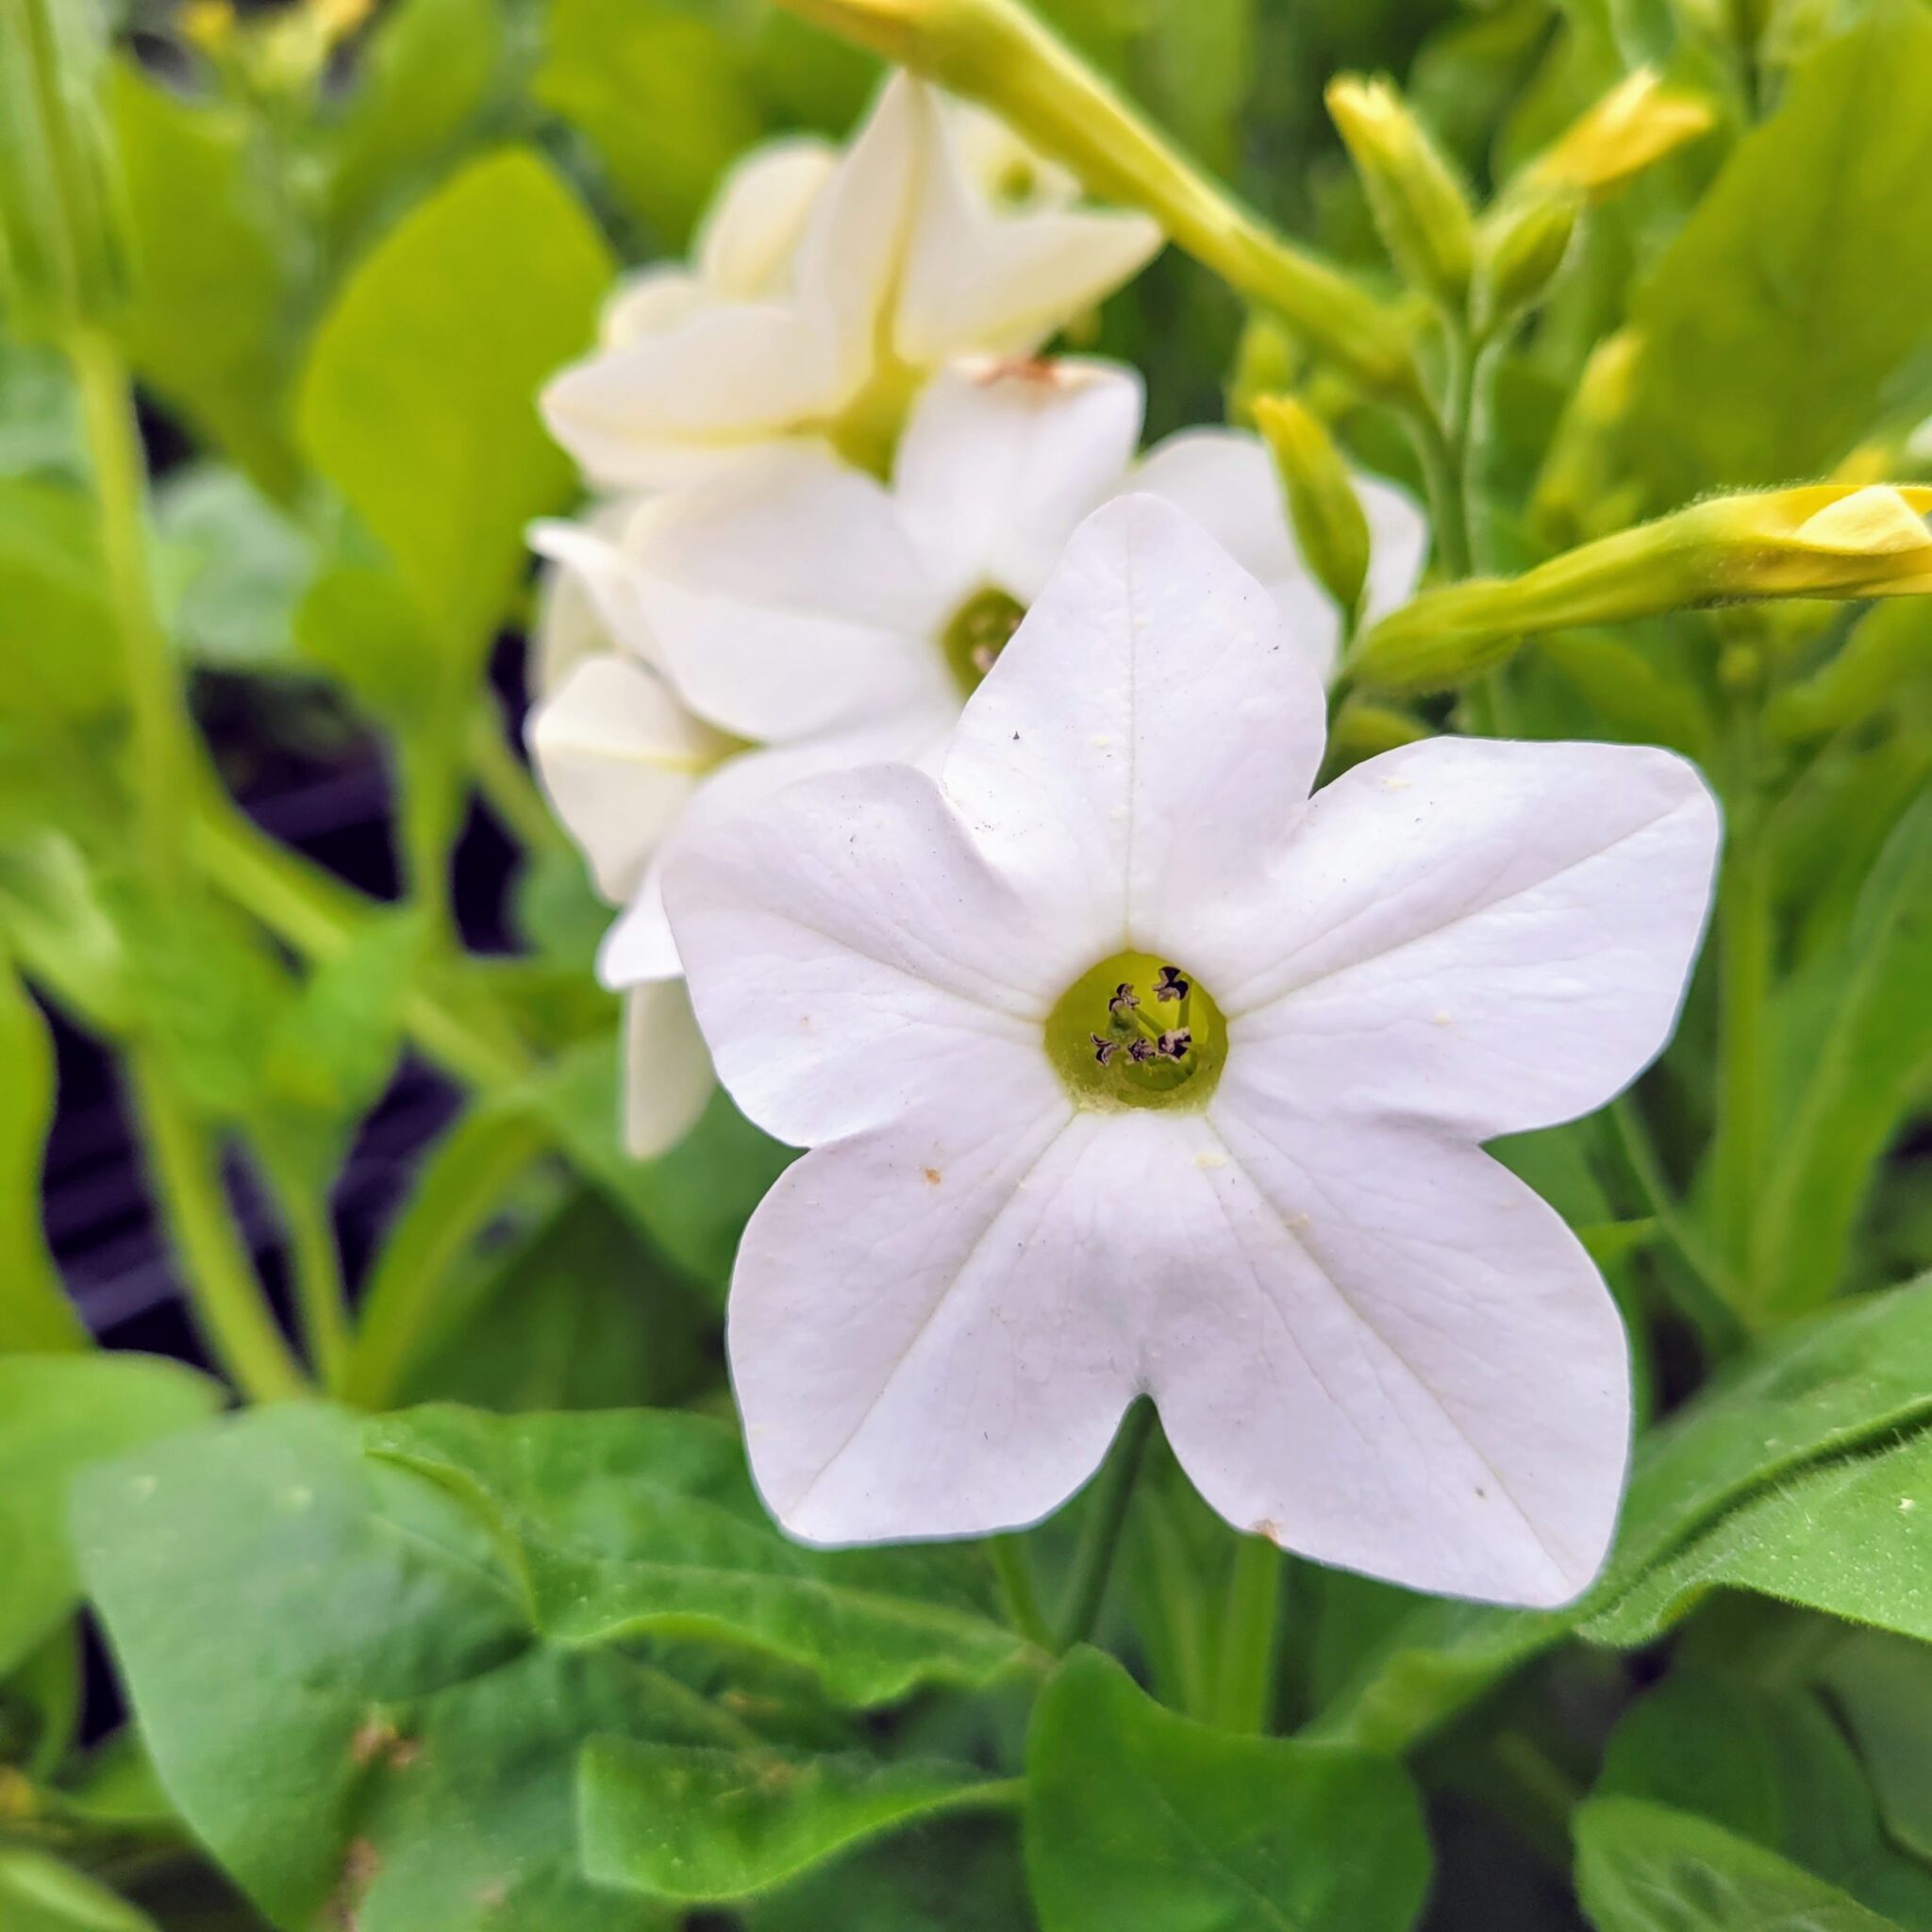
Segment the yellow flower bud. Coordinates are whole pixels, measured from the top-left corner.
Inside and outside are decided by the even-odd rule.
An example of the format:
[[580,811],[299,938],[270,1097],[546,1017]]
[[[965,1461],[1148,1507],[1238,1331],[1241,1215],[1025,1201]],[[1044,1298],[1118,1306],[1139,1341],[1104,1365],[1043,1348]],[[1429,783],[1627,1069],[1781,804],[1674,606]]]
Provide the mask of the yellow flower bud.
[[1717,120],[1713,107],[1698,95],[1665,88],[1654,70],[1639,69],[1591,108],[1526,170],[1524,186],[1575,191],[1601,199],[1674,150],[1707,132]]
[[1824,484],[1717,498],[1561,555],[1517,578],[1474,580],[1424,593],[1363,636],[1345,666],[1361,683],[1397,690],[1455,686],[1507,654],[1524,636],[1577,625],[1615,623],[1741,598],[1864,598],[1932,593],[1932,486]]
[[1324,97],[1364,185],[1375,224],[1392,258],[1408,282],[1459,313],[1466,299],[1474,260],[1474,224],[1468,199],[1457,177],[1389,81],[1342,75],[1330,82]]
[[1300,403],[1289,396],[1261,396],[1253,403],[1256,425],[1274,457],[1303,559],[1339,607],[1346,632],[1352,629],[1359,607],[1370,558],[1371,539],[1366,517],[1341,454],[1324,425]]
[[219,55],[230,42],[237,27],[237,19],[231,0],[187,0],[176,16],[177,30],[184,41],[210,56]]
[[1576,197],[1566,194],[1501,202],[1485,220],[1479,232],[1475,326],[1485,337],[1534,304],[1544,292],[1561,266],[1575,230],[1579,210]]

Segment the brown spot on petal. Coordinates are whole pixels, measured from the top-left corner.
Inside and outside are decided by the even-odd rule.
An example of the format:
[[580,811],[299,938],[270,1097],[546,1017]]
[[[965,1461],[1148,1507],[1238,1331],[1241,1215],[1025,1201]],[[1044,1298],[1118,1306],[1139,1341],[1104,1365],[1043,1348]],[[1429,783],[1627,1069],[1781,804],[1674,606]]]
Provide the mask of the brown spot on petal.
[[942,1179],[942,1173],[936,1168],[928,1166],[922,1169],[924,1179],[927,1183],[934,1186],[940,1185]]
[[1261,1519],[1251,1525],[1250,1533],[1261,1538],[1279,1547],[1283,1541],[1283,1531],[1280,1524],[1272,1519]]
[[976,371],[974,379],[982,386],[991,386],[1004,380],[1016,380],[1049,386],[1058,386],[1071,375],[1053,359],[1033,356],[1009,357],[987,358]]

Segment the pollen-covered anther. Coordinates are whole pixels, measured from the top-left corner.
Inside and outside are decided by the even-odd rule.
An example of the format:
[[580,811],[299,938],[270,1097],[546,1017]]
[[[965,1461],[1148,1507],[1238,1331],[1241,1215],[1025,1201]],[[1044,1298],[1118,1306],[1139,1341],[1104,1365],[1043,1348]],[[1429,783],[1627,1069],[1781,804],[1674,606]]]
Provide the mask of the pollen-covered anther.
[[1155,1045],[1146,1039],[1137,1037],[1128,1042],[1124,1050],[1129,1059],[1137,1064],[1145,1064],[1156,1058],[1157,1052]]
[[1167,1058],[1177,1060],[1183,1058],[1191,1043],[1191,1031],[1186,1028],[1175,1028],[1162,1033],[1157,1044],[1158,1053]]
[[1124,1017],[1140,1006],[1139,998],[1131,983],[1122,981],[1116,988],[1108,1002],[1109,1012],[1118,1017]]
[[1096,1063],[1104,1067],[1109,1064],[1121,1049],[1119,1042],[1098,1033],[1091,1033],[1089,1037],[1094,1046],[1093,1058]]
[[1191,989],[1189,980],[1173,965],[1162,965],[1156,978],[1154,987],[1155,998],[1159,1002],[1185,1000]]

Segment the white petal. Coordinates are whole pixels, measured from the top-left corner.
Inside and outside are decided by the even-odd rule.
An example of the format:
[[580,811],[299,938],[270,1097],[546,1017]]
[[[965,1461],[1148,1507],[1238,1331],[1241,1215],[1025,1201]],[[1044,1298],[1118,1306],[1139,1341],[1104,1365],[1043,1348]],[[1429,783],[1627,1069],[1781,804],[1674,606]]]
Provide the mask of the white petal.
[[954,691],[936,636],[942,609],[882,487],[821,450],[800,445],[747,460],[725,476],[645,505],[626,535],[635,592],[647,632],[668,675],[692,708],[743,737],[791,741],[856,713],[877,713]]
[[1422,575],[1429,548],[1429,528],[1422,508],[1404,489],[1378,477],[1357,472],[1353,480],[1369,526],[1372,546],[1364,597],[1364,622],[1374,622],[1409,600]]
[[1072,1111],[1042,1062],[1032,1085],[975,1083],[910,1119],[810,1153],[789,1169],[751,1219],[740,1252],[728,1310],[728,1351],[754,1474],[769,1506],[793,1535],[823,1543],[984,1534],[1037,1521],[1057,1507],[1095,1468],[1139,1380],[1133,1284],[1122,1282],[1109,1224],[1117,1203],[1142,1176],[1118,1154],[1117,1120]]
[[1230,1049],[1290,1102],[1309,1094],[1351,1114],[1392,1113],[1439,1121],[1474,1138],[1546,1125],[1593,1109],[1632,1080],[1670,1037],[1707,909],[1719,837],[1718,808],[1694,769],[1675,755],[1641,747],[1437,739],[1400,748],[1355,768],[1317,795],[1264,890],[1251,901],[1245,973],[1212,989],[1230,1018]]
[[616,652],[586,658],[572,671],[557,692],[535,708],[526,726],[527,740],[541,783],[558,817],[588,858],[600,893],[619,903],[634,891],[651,852],[693,794],[701,778],[730,748],[730,742],[685,709],[654,673]]
[[[593,539],[614,545],[634,511],[635,501],[620,497],[595,506],[575,525],[554,520],[532,526],[532,546],[551,559],[540,573],[535,618],[531,632],[530,676],[532,688],[540,698],[556,692],[570,671],[585,658],[612,649],[617,644],[600,610],[593,588],[565,555],[555,555],[546,547],[549,532],[585,530]],[[575,540],[565,537],[566,549]]]
[[1079,198],[1079,183],[1070,171],[1037,152],[996,115],[974,102],[942,95],[941,108],[953,127],[957,153],[966,175],[988,203],[1012,208],[1069,206]]
[[948,608],[986,586],[999,587],[1024,603],[1037,595],[1074,526],[1118,485],[1138,442],[1144,397],[1138,374],[1123,366],[1071,358],[1037,362],[972,358],[948,366],[925,390],[908,420],[896,459],[893,492],[902,522]]
[[638,1159],[652,1159],[680,1141],[701,1116],[714,1087],[710,1062],[682,979],[641,983],[625,996],[624,1141],[627,1154]]
[[922,99],[924,163],[892,331],[897,356],[914,367],[931,367],[962,351],[1015,353],[1032,349],[1074,315],[1098,302],[1143,266],[1162,245],[1158,226],[1141,214],[1048,209],[1006,213],[990,207],[960,153],[958,136],[928,91]]
[[[660,671],[662,667],[637,590],[636,569],[625,546],[626,533],[640,512],[636,498],[608,506],[603,513],[587,520],[542,519],[528,526],[529,547],[547,559],[573,594],[575,621],[593,632],[604,649],[618,649]],[[554,675],[546,648],[545,676]]]
[[708,306],[710,299],[700,278],[680,263],[655,263],[625,277],[608,299],[600,318],[599,343],[606,350],[623,347],[640,339],[681,325]]
[[623,916],[609,928],[599,953],[598,976],[612,990],[675,975],[683,970],[662,899],[662,874],[682,840],[741,814],[804,777],[878,763],[917,763],[927,758],[952,727],[951,706],[941,713],[912,709],[785,746],[756,748],[726,759],[705,776],[646,865]]
[[1320,683],[1263,589],[1191,522],[1158,500],[1130,495],[1106,506],[1082,524],[1027,617],[965,709],[942,779],[992,864],[1091,962],[1124,945],[1169,953],[1196,974],[1217,999],[1243,954],[1226,955],[1225,935],[1245,940],[1249,901],[1267,862],[1303,811],[1324,742],[1326,711]]
[[702,284],[713,298],[747,300],[787,292],[792,261],[811,209],[839,165],[837,150],[815,136],[791,136],[769,142],[744,155],[727,174],[696,235],[694,253]]
[[1625,1345],[1616,1308],[1588,1256],[1553,1209],[1482,1151],[1395,1124],[1342,1128],[1318,1113],[1293,1119],[1244,1086],[1233,1054],[1208,1116],[1173,1116],[1194,1135],[1193,1196],[1174,1201],[1173,1215],[1195,1223],[1191,1250],[1172,1243],[1149,1376],[1171,1444],[1202,1494],[1230,1522],[1307,1555],[1428,1591],[1539,1606],[1569,1601],[1591,1580],[1608,1545],[1627,1453],[1629,1408]]
[[841,357],[824,316],[796,303],[708,305],[670,327],[645,333],[575,364],[549,382],[541,398],[542,415],[552,434],[600,487],[618,490],[659,487],[712,473],[762,444],[831,418],[849,398],[858,378]]
[[682,840],[666,868],[664,894],[701,1023],[724,1082],[746,1115],[778,1138],[806,1146],[893,1120],[923,1099],[940,1105],[1007,1077],[1012,1065],[1045,1068],[1042,1022],[1066,970],[1013,892],[988,868],[929,776],[907,766],[875,766],[799,782],[772,809],[740,816]]

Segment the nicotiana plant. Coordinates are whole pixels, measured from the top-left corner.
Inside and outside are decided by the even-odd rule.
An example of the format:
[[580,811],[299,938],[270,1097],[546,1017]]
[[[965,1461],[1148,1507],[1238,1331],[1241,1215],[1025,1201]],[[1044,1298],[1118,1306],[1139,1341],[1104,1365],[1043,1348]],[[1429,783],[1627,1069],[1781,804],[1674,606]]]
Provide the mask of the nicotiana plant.
[[[0,1932],[1282,1932],[1932,1931],[1932,1228],[1924,1182],[1932,1050],[1932,227],[1910,218],[1932,163],[1932,18],[1920,0],[1760,6],[1043,0],[302,0],[0,1]],[[166,1251],[130,1273],[75,1163],[128,1149]]]

